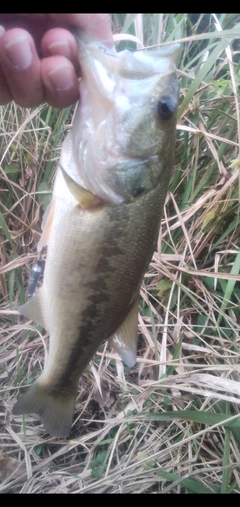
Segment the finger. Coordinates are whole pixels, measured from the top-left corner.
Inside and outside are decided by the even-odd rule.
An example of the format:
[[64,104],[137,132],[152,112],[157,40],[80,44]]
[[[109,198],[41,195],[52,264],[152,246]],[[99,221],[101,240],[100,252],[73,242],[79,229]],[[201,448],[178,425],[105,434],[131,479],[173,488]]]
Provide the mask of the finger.
[[109,14],[106,13],[102,14],[49,14],[50,18],[61,26],[66,26],[68,24],[73,26],[78,27],[85,31],[90,35],[98,40],[100,40],[110,47],[113,46],[113,40],[111,26],[111,19]]
[[[3,105],[11,101],[12,99],[10,91],[7,83],[4,77],[4,75],[0,64],[0,105]],[[0,27],[0,39],[6,30],[1,26]]]
[[56,55],[58,56],[53,56],[42,59],[41,64],[42,81],[44,86],[44,98],[52,107],[61,108],[67,107],[76,102],[79,98],[79,85],[74,67],[70,61],[63,56]]
[[42,53],[44,57],[59,55],[63,56],[71,61],[76,71],[77,75],[80,75],[80,67],[78,59],[77,43],[74,37],[68,30],[61,28],[55,28],[46,32],[42,39],[41,46]]
[[38,57],[33,40],[30,34],[21,28],[15,28],[5,32],[0,39],[0,58],[2,73],[6,82],[12,98],[18,104],[23,107],[34,107],[43,101],[43,90],[41,78],[41,69],[39,57]]

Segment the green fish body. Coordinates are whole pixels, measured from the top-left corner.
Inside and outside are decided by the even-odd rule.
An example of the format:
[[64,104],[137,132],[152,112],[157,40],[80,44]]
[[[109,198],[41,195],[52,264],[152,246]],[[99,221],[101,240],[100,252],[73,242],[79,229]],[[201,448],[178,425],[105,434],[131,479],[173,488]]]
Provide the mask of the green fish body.
[[178,85],[175,66],[177,45],[156,51],[124,52],[119,54],[82,34],[78,39],[82,78],[80,84],[81,101],[70,132],[64,141],[51,204],[44,219],[42,237],[38,248],[48,245],[47,257],[42,288],[26,304],[19,308],[20,313],[44,326],[50,334],[50,346],[43,373],[17,402],[13,409],[13,414],[38,413],[47,431],[55,436],[66,437],[71,428],[79,378],[103,341],[112,337],[112,344],[128,366],[133,366],[136,361],[138,300],[141,282],[152,256],[157,240],[162,212],[173,164],[178,96]]

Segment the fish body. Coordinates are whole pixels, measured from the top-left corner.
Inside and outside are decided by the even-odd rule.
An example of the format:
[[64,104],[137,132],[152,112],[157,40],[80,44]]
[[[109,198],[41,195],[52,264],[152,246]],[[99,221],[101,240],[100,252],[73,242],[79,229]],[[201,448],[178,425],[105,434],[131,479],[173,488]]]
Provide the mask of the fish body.
[[172,169],[175,140],[176,115],[178,96],[178,86],[175,67],[176,45],[164,50],[131,53],[127,50],[119,54],[82,34],[78,39],[82,78],[80,84],[81,101],[70,132],[64,142],[54,187],[52,201],[44,220],[42,237],[38,248],[48,245],[43,284],[35,296],[19,309],[20,313],[42,324],[50,334],[49,351],[42,374],[32,386],[17,402],[13,410],[13,414],[34,413],[39,415],[47,431],[56,436],[66,437],[70,432],[79,378],[103,341],[112,337],[112,343],[128,366],[134,366],[136,357],[138,298],[142,279],[152,256],[157,240],[162,211]]

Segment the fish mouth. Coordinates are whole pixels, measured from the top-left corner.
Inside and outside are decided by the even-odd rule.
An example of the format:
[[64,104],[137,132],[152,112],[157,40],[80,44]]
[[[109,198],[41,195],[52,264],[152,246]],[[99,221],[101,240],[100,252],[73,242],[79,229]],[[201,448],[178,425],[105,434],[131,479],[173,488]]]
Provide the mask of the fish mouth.
[[176,58],[181,44],[174,43],[156,50],[156,48],[146,49],[145,48],[132,52],[126,49],[118,54],[114,47],[110,49],[106,47],[101,43],[91,39],[91,37],[81,31],[74,33],[78,45],[82,77],[86,80],[89,90],[109,100],[111,94],[114,90],[119,79],[123,78],[135,81],[145,79],[157,75],[160,77],[172,74],[175,70],[175,66]]

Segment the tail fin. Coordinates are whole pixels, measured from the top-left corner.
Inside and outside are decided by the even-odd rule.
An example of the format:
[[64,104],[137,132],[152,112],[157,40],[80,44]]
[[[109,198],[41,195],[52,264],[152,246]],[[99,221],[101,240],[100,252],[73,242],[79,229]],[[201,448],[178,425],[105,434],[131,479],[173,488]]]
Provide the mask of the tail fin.
[[51,392],[48,386],[41,381],[41,376],[21,397],[14,406],[12,412],[15,415],[19,415],[33,413],[38,414],[47,432],[54,436],[66,438],[70,433],[73,417],[76,395],[76,391],[66,394]]

